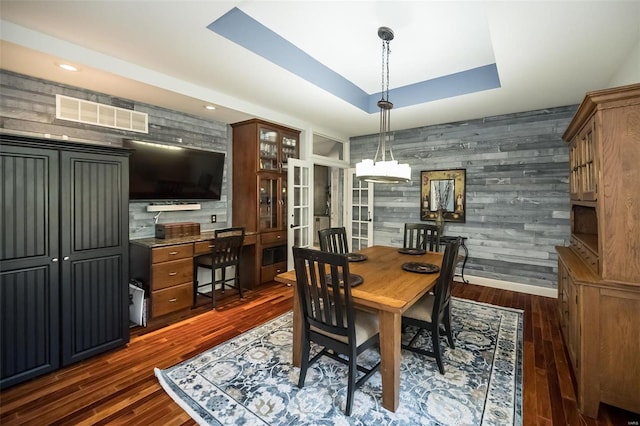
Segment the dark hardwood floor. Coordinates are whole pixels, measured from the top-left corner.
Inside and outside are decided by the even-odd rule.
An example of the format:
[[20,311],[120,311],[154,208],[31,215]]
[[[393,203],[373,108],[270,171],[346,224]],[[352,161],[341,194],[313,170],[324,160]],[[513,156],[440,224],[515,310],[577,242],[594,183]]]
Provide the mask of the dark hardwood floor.
[[[167,326],[162,322],[150,323],[148,327],[132,330],[131,342],[127,347],[82,362],[6,390],[0,393],[0,425],[89,424],[166,425],[192,425],[196,423],[167,396],[154,377],[153,367],[165,368],[190,358],[203,351],[283,313],[292,308],[292,289],[277,283],[272,283],[251,291],[247,291],[243,300],[231,294],[217,310],[210,311],[207,302],[180,321]],[[454,296],[524,310],[524,364],[523,421],[526,425],[638,425],[640,416],[604,405],[600,407],[598,420],[583,418],[577,410],[574,385],[556,315],[556,300],[485,287],[455,283],[453,290]]]

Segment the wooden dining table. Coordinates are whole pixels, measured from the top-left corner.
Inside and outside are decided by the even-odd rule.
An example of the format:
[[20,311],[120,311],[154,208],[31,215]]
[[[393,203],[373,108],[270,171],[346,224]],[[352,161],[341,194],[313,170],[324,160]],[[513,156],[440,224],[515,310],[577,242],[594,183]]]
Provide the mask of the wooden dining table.
[[[398,247],[380,246],[372,246],[356,252],[366,256],[367,260],[349,263],[350,274],[357,274],[363,277],[363,283],[351,289],[353,304],[358,308],[378,313],[379,317],[382,388],[382,406],[395,413],[399,405],[401,349],[401,322],[402,314],[434,286],[440,273],[417,273],[403,270],[402,264],[412,262],[421,262],[441,266],[443,257],[442,253],[432,252],[416,255],[401,254]],[[292,361],[294,366],[301,367],[302,325],[301,311],[295,288],[296,279],[294,269],[275,276],[276,281],[294,286],[293,311],[293,340]]]

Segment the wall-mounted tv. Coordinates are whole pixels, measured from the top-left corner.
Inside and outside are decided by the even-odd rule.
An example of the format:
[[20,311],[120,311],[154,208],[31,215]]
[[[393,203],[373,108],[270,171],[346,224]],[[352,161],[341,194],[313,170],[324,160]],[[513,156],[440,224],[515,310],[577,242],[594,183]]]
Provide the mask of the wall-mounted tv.
[[221,199],[221,194],[225,157],[225,153],[172,146],[140,141],[124,140],[123,145],[133,150],[129,159],[129,200],[150,201],[194,201],[217,200]]

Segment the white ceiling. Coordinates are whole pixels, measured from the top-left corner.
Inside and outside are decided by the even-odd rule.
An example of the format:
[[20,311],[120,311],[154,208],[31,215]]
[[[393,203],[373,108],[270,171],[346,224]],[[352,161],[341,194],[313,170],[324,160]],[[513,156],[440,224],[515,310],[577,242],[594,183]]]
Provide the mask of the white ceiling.
[[[396,34],[391,44],[390,73],[391,89],[495,62],[502,87],[394,109],[391,121],[394,130],[579,103],[587,91],[607,87],[640,39],[640,1],[471,2],[395,1],[49,1],[0,0],[1,67],[8,70],[231,123],[256,116],[338,139],[377,132],[379,116],[367,113],[327,91],[206,28],[234,6],[370,94],[380,90],[381,54],[378,26],[390,26]],[[80,67],[79,73],[64,72],[54,65],[58,62],[70,62]],[[202,106],[213,103],[219,109],[209,113]]]

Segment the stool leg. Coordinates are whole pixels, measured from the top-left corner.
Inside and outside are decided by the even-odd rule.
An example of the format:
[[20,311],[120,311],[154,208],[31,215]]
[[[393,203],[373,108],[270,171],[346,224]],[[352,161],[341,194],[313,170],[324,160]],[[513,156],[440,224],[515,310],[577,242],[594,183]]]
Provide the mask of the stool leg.
[[214,309],[216,308],[216,304],[215,291],[216,283],[215,276],[216,270],[217,269],[213,268],[211,270],[211,276],[212,296],[212,309]]
[[238,288],[239,293],[239,297],[242,299],[243,296],[242,291],[241,283],[239,279],[239,265],[235,265],[234,268],[235,282]]

